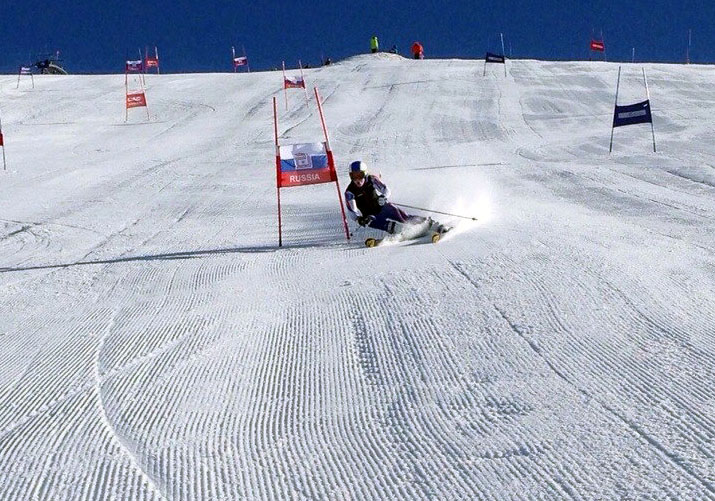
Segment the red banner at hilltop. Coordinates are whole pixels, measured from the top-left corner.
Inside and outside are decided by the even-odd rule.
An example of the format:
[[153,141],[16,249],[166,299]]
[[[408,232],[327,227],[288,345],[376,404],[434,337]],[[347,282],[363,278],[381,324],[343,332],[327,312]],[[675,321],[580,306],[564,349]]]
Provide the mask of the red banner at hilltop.
[[232,59],[232,64],[235,73],[239,67],[245,66],[247,71],[250,72],[249,62],[245,52],[245,47],[243,50],[243,55],[237,57],[235,47],[231,47]]
[[605,43],[602,41],[592,40],[590,44],[590,49],[591,51],[604,52],[605,50]]
[[127,60],[125,64],[125,72],[142,72],[143,70],[143,63],[141,59],[139,60]]
[[285,68],[285,62],[282,63],[283,69],[283,85],[284,93],[286,104],[286,111],[288,108],[288,96],[287,89],[300,88],[304,89],[306,100],[306,104],[309,100],[306,85],[305,79],[303,73],[302,65],[300,61],[298,61],[299,64],[300,76],[287,76]]
[[285,77],[284,82],[284,89],[295,88],[305,88],[305,80],[301,77]]
[[150,68],[155,68],[158,75],[159,73],[159,61],[158,48],[156,45],[154,48],[154,56],[149,56],[148,47],[145,47],[144,62],[145,68],[144,66],[145,71]]

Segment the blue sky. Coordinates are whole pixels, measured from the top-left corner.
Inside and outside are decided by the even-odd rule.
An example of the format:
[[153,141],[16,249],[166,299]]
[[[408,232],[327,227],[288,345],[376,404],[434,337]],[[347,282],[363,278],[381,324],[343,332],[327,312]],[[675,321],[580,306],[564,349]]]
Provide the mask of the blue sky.
[[499,33],[504,32],[507,55],[522,58],[577,60],[588,59],[588,43],[593,29],[598,36],[602,30],[609,60],[630,61],[633,47],[638,61],[684,61],[688,38],[688,29],[692,29],[691,62],[715,62],[715,0],[665,1],[661,0],[621,2],[597,0],[581,3],[562,0],[532,1],[528,0],[471,2],[458,0],[355,2],[344,3],[324,0],[283,2],[261,1],[248,2],[212,0],[201,1],[173,0],[110,2],[83,0],[44,2],[35,0],[0,0],[0,72],[13,72],[33,54],[58,48],[70,73],[122,73],[124,59],[135,57],[140,46],[158,44],[163,72],[230,71],[230,46],[245,47],[253,70],[279,67],[282,59],[294,66],[299,58],[309,65],[318,65],[322,56],[336,60],[368,50],[370,35],[377,34],[384,50],[395,44],[403,55],[415,39],[424,45],[426,58],[482,58],[486,50],[499,51]]

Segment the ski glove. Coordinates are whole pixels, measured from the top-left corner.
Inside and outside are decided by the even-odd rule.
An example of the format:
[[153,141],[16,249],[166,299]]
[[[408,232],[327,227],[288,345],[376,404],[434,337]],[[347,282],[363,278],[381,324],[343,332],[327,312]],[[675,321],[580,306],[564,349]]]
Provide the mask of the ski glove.
[[364,227],[365,226],[369,225],[375,218],[376,217],[371,215],[369,216],[362,216],[358,217],[357,221],[359,225]]
[[378,196],[377,201],[378,205],[382,207],[383,206],[387,203],[387,201],[386,197],[381,195],[382,196]]

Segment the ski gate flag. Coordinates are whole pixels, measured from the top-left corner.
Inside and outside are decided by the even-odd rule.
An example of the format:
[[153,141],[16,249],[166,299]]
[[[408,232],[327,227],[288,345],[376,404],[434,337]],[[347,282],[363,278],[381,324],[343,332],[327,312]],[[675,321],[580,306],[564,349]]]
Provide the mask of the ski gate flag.
[[16,88],[19,88],[20,82],[20,80],[23,75],[28,76],[28,75],[31,77],[32,87],[34,90],[34,76],[32,72],[32,68],[28,66],[20,66],[18,74],[18,79],[17,83]]
[[288,187],[324,183],[335,181],[335,171],[329,167],[327,152],[324,143],[304,143],[289,145],[281,145],[279,150],[280,160],[280,176],[279,183],[280,187]]
[[609,149],[609,153],[613,151],[613,133],[615,128],[630,125],[646,123],[650,123],[651,127],[653,144],[653,151],[656,152],[656,145],[655,134],[650,103],[650,96],[645,69],[646,68],[642,68],[643,80],[646,96],[646,100],[637,103],[626,105],[618,105],[618,98],[620,86],[621,70],[621,66],[619,66],[617,81],[616,95],[614,107],[614,111]]
[[281,188],[334,182],[336,187],[343,226],[345,231],[346,239],[350,240],[350,235],[338,179],[336,172],[334,159],[324,115],[318,90],[314,88],[315,97],[325,138],[325,142],[316,142],[285,145],[280,145],[278,127],[277,98],[273,97],[274,130],[276,159],[276,178],[278,217],[278,246],[282,247],[282,229]]
[[505,56],[503,55],[494,54],[490,52],[487,52],[485,58],[485,62],[488,63],[500,63],[505,64]]
[[590,49],[591,51],[604,52],[605,50],[605,43],[602,41],[592,40],[590,43]]
[[138,107],[147,106],[146,98],[144,91],[137,91],[135,92],[128,92],[126,95],[126,108],[128,109]]
[[125,72],[142,72],[143,70],[143,62],[140,58],[140,60],[127,60],[125,66]]
[[284,77],[284,89],[295,88],[305,88],[305,82],[303,77]]
[[243,48],[243,56],[237,56],[236,54],[235,47],[232,46],[231,50],[232,52],[232,61],[234,72],[237,72],[237,68],[242,67],[240,66],[245,66],[247,71],[250,72],[250,68],[247,57],[245,52],[245,48]]
[[649,100],[645,100],[645,101],[631,105],[615,106],[613,121],[613,128],[629,125],[644,123],[652,123],[652,117]]
[[150,56],[148,52],[148,47],[145,47],[144,66],[145,71],[151,68],[155,68],[157,74],[160,74],[159,61],[158,48],[159,47],[155,46],[154,56]]

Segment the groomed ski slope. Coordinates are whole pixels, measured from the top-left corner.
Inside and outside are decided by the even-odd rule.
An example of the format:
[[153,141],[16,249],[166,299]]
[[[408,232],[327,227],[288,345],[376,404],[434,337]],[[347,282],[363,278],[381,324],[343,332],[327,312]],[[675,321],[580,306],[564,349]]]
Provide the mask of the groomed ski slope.
[[[285,248],[278,249],[271,97],[277,96],[282,143],[323,140],[314,98],[292,89],[286,112],[280,73],[147,75],[150,123],[140,107],[124,122],[124,75],[36,77],[35,88],[13,76],[0,76],[0,101],[9,171],[0,173],[0,496],[3,500],[458,499],[715,499],[715,67],[646,64],[659,153],[653,153],[649,125],[617,128],[611,156],[608,147],[618,64],[510,60],[506,79],[501,66],[461,60],[411,60],[375,54],[304,72],[309,86],[318,85],[344,190],[349,160],[362,159],[392,187],[394,202],[478,217],[477,223],[437,217],[458,227],[437,245],[407,243],[368,249],[361,242],[372,233],[361,230],[346,242],[333,184],[282,190]],[[641,65],[623,65],[619,105],[644,100]]]

